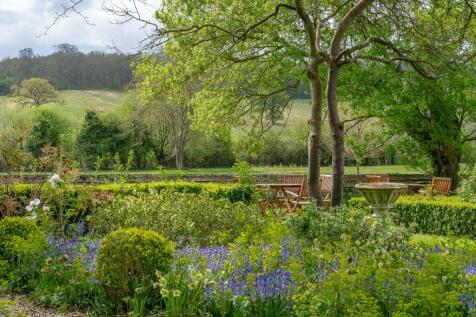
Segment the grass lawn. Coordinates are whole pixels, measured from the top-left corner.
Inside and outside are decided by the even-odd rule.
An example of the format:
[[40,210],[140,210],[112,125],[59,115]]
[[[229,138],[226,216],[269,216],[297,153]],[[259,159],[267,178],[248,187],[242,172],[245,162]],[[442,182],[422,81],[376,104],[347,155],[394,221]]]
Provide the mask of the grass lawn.
[[[231,168],[195,168],[191,169],[186,169],[179,171],[175,169],[165,169],[161,171],[157,170],[138,170],[130,171],[130,173],[143,174],[154,174],[163,173],[169,175],[173,175],[178,173],[187,174],[230,174],[236,172]],[[365,166],[360,168],[360,174],[424,174],[423,172],[403,165],[391,165],[387,166]],[[268,174],[299,173],[307,173],[307,167],[295,166],[259,166],[252,169],[254,173]],[[329,174],[333,171],[330,166],[321,167],[321,174]],[[346,167],[345,174],[356,174],[356,170],[355,167]],[[112,171],[102,171],[99,173],[108,174],[115,173]],[[91,171],[84,171],[83,174],[95,173]]]
[[[125,93],[120,91],[98,90],[64,90],[59,92],[64,100],[64,104],[47,104],[40,107],[42,109],[49,109],[61,115],[65,118],[72,124],[73,130],[78,130],[83,122],[85,113],[89,110],[100,111],[107,111],[116,106],[125,95]],[[14,99],[2,96],[0,99],[0,106],[6,112],[5,114],[31,119],[33,115],[33,107],[20,107],[15,103]]]

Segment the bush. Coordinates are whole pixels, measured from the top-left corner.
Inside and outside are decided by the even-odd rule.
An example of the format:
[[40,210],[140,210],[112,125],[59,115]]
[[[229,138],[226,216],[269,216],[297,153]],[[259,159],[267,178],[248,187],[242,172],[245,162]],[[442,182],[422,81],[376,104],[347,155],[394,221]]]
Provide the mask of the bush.
[[202,184],[190,182],[153,182],[149,183],[119,184],[108,184],[84,186],[80,185],[74,185],[68,186],[61,191],[61,200],[58,199],[58,193],[53,190],[43,190],[39,192],[39,187],[35,185],[20,184],[15,186],[11,192],[6,192],[7,188],[0,186],[0,215],[9,214],[6,212],[12,208],[12,203],[16,207],[18,215],[24,215],[25,211],[24,206],[27,206],[32,198],[40,196],[43,205],[48,206],[53,217],[61,209],[74,211],[77,216],[70,220],[74,222],[78,222],[87,215],[94,213],[98,208],[102,208],[109,203],[112,198],[117,195],[137,195],[141,193],[159,193],[165,190],[183,193],[206,194],[215,199],[226,199],[233,203],[238,202],[244,202],[249,205],[254,199],[254,188],[251,186],[214,184],[210,183]]
[[70,133],[70,125],[67,120],[51,110],[45,110],[43,109],[38,111],[33,120],[33,123],[31,135],[27,142],[27,147],[28,149],[34,157],[39,157],[42,153],[42,149],[48,145],[56,148],[60,148],[68,145],[69,140],[65,137]]
[[6,217],[0,221],[0,275],[6,277],[13,288],[22,290],[28,288],[28,282],[37,275],[41,267],[41,263],[43,259],[43,254],[47,246],[45,235],[33,221],[24,218],[14,217]]
[[349,254],[358,256],[364,253],[370,254],[375,257],[387,256],[389,253],[403,251],[407,250],[410,232],[404,228],[394,225],[390,220],[382,221],[378,221],[369,215],[364,210],[345,208],[335,209],[330,212],[319,209],[313,205],[304,210],[301,214],[297,214],[288,220],[288,225],[296,235],[316,244],[320,249],[330,251],[340,250],[344,249]]
[[[392,211],[392,218],[398,224],[409,226],[413,226],[417,232],[430,234],[447,235],[468,236],[472,238],[476,238],[476,232],[474,229],[476,226],[476,204],[468,202],[461,202],[458,197],[433,197],[411,196],[402,196],[396,203]],[[354,198],[350,200],[350,205],[361,208],[369,206],[363,198]]]
[[[160,235],[154,232],[135,228],[121,229],[107,234],[102,241],[97,258],[97,278],[102,282],[108,297],[119,302],[123,300],[127,297],[132,298],[135,294],[137,288],[150,288],[156,276],[156,272],[164,274],[169,271],[174,250],[172,243]],[[152,290],[148,290],[148,294]]]
[[83,167],[92,168],[98,157],[104,159],[104,166],[101,168],[108,168],[112,167],[114,162],[113,158],[114,154],[119,153],[123,161],[126,161],[127,154],[129,149],[129,141],[127,135],[116,118],[112,117],[104,117],[99,115],[93,111],[88,111],[85,116],[84,122],[77,138],[77,142],[78,156]]
[[463,200],[469,202],[476,203],[476,167],[473,167],[472,170],[468,169],[466,177],[462,180],[459,188],[458,189],[458,194],[462,199]]
[[257,206],[240,203],[231,203],[227,200],[210,198],[206,193],[198,194],[191,194],[168,191],[164,191],[159,194],[155,193],[145,194],[141,193],[134,196],[118,196],[111,205],[96,211],[91,217],[90,222],[94,230],[99,233],[105,233],[123,227],[137,227],[155,231],[174,241],[197,243],[201,245],[232,242],[246,226],[255,226],[259,225],[260,214]]

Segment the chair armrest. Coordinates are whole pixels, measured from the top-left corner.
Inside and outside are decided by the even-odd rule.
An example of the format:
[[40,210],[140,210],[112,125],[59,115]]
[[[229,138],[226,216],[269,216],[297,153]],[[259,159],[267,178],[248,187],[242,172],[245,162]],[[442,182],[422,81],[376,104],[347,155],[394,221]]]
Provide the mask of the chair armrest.
[[285,191],[286,195],[293,196],[291,197],[298,198],[299,196],[299,194],[297,194],[291,191]]

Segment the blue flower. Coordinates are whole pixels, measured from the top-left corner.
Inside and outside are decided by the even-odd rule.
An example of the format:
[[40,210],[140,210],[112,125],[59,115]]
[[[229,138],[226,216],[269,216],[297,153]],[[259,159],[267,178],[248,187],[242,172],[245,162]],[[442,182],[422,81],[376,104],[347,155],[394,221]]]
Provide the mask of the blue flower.
[[472,266],[474,265],[472,263],[468,265],[465,270],[465,274],[471,276],[476,274],[476,266]]

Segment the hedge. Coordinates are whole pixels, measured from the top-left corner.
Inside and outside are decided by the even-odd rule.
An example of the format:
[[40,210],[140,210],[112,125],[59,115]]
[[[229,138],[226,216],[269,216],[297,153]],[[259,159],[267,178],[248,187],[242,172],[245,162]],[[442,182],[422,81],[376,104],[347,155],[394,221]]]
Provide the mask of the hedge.
[[[401,196],[392,209],[392,214],[394,221],[398,224],[408,226],[412,225],[420,233],[443,235],[468,236],[472,238],[476,238],[476,203],[462,202],[457,196],[447,197]],[[369,208],[367,203],[364,198],[352,198],[349,202],[350,206],[360,208]]]
[[[81,185],[70,185],[64,193],[63,207],[74,209],[78,209],[78,212],[86,214],[90,213],[99,200],[108,201],[115,195],[132,195],[142,192],[160,192],[164,190],[168,190],[186,193],[192,193],[196,194],[205,192],[209,193],[211,197],[218,199],[227,199],[231,202],[236,202],[241,201],[249,204],[254,199],[254,190],[252,186],[186,182],[183,181],[179,182],[160,182],[119,184]],[[0,216],[6,214],[7,205],[11,205],[12,200],[16,202],[16,210],[20,210],[20,213],[24,212],[24,206],[28,205],[29,201],[35,197],[39,196],[45,204],[54,209],[57,202],[54,191],[51,190],[48,185],[41,187],[34,184],[18,184],[8,192],[6,192],[6,187],[0,187]]]

